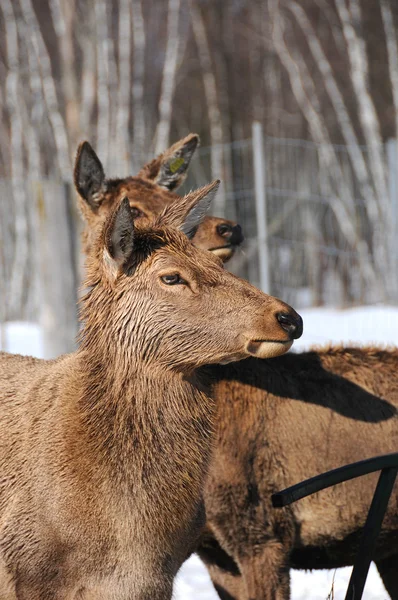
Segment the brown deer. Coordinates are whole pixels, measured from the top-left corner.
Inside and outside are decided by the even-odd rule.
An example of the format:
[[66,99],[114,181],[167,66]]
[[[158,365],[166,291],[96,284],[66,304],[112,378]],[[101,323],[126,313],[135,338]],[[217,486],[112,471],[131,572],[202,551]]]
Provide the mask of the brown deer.
[[[120,179],[107,179],[100,160],[88,142],[83,142],[78,149],[75,163],[74,176],[75,186],[79,195],[79,205],[86,223],[86,228],[83,233],[83,250],[87,252],[94,237],[97,225],[122,198],[127,197],[135,217],[147,222],[154,216],[159,214],[163,208],[178,201],[180,197],[174,192],[184,181],[192,157],[199,143],[199,135],[189,134],[142,168],[138,175]],[[193,241],[196,247],[209,250],[226,262],[232,257],[236,249],[243,241],[241,226],[229,220],[206,216],[194,236]]]
[[0,353],[0,595],[3,600],[160,600],[171,598],[173,577],[195,544],[204,519],[201,497],[210,456],[214,426],[215,404],[209,392],[208,375],[202,364],[224,363],[250,356],[271,357],[285,352],[302,331],[301,318],[287,305],[223,270],[220,259],[191,245],[190,240],[219,184],[213,183],[169,206],[153,225],[136,228],[128,200],[124,200],[106,217],[88,254],[85,287],[88,291],[82,300],[81,317],[83,325],[77,352],[49,361]]
[[[207,526],[198,550],[209,569],[214,584],[222,600],[284,600],[289,598],[289,568],[333,568],[351,564],[373,492],[374,476],[356,480],[302,501],[287,509],[276,510],[271,507],[270,497],[272,493],[311,476],[356,460],[396,450],[398,429],[396,410],[398,406],[398,381],[395,375],[398,365],[398,352],[369,349],[331,349],[288,355],[269,361],[248,360],[225,367],[212,367],[219,412],[218,442],[215,449],[205,494]],[[397,498],[393,497],[384,527],[386,531],[376,564],[391,598],[398,600],[398,584],[395,572],[398,568],[398,527],[395,515]],[[305,520],[309,521],[312,538],[306,533]],[[374,438],[370,445],[367,439],[368,434]],[[161,202],[153,211],[162,209]],[[205,230],[202,240],[206,248]],[[307,506],[303,517],[302,506]]]
[[[214,393],[218,408],[218,429],[217,440],[204,495],[208,523],[197,552],[208,568],[221,600],[287,600],[290,596],[289,569],[328,569],[352,565],[377,480],[377,474],[355,479],[301,500],[284,509],[274,509],[271,505],[271,494],[327,470],[376,455],[398,451],[398,350],[330,347],[326,349],[288,355],[268,361],[252,359],[225,366],[212,366],[211,371],[216,383]],[[398,600],[398,484],[390,500],[374,559],[386,589],[392,600]]]

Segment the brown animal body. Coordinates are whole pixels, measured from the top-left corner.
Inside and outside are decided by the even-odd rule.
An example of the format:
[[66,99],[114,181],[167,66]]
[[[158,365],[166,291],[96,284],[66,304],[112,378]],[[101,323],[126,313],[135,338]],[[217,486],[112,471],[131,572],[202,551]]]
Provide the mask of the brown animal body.
[[[181,198],[174,192],[183,182],[192,157],[198,145],[199,137],[195,134],[191,134],[176,143],[148,164],[143,167],[138,175],[120,179],[106,179],[103,167],[98,157],[88,142],[81,143],[76,156],[74,179],[76,188],[79,194],[79,203],[86,225],[83,235],[83,249],[87,254],[99,225],[112,209],[117,204],[124,198],[128,199],[135,218],[148,223],[166,207],[177,202]],[[228,220],[206,215],[194,236],[193,241],[196,247],[211,251],[225,262],[229,260],[243,241],[241,226]]]
[[[219,595],[223,600],[285,600],[289,598],[289,569],[333,568],[352,565],[377,480],[376,474],[349,481],[299,501],[284,509],[274,509],[271,505],[271,494],[327,470],[376,455],[398,451],[398,350],[380,350],[373,348],[332,348],[289,355],[266,361],[253,359],[211,369],[217,383],[214,391],[218,408],[218,436],[205,492],[207,523],[206,532],[199,547],[199,554],[206,564]],[[378,543],[375,562],[391,599],[398,600],[398,485],[395,485]]]
[[203,363],[226,362],[250,355],[271,356],[284,352],[301,332],[301,320],[291,308],[222,270],[219,259],[194,247],[177,226],[191,238],[217,186],[212,185],[186,197],[164,213],[154,226],[136,229],[128,202],[124,201],[106,218],[87,260],[86,295],[82,301],[83,328],[78,352],[49,361],[0,353],[0,596],[2,600],[163,600],[171,597],[173,577],[193,546],[203,523],[201,495],[210,457],[215,405],[209,393]]
[[[397,353],[372,349],[349,349],[331,348],[325,351],[286,355],[268,362],[251,359],[228,366],[212,368],[212,375],[217,382],[215,390],[219,408],[219,433],[205,495],[207,528],[198,552],[208,567],[218,593],[223,600],[281,600],[289,597],[289,568],[316,569],[351,565],[373,491],[375,476],[352,481],[302,501],[288,509],[276,510],[271,507],[271,493],[329,469],[374,455],[397,450],[398,425],[395,414],[398,404]],[[393,497],[385,525],[377,565],[392,599],[398,600],[397,579],[395,573],[398,569],[398,548],[396,516],[396,496]],[[201,226],[193,242],[201,235],[201,247],[212,249],[212,230]],[[162,210],[162,195],[157,205],[152,204],[153,215]],[[174,195],[168,197],[166,204],[173,201]]]

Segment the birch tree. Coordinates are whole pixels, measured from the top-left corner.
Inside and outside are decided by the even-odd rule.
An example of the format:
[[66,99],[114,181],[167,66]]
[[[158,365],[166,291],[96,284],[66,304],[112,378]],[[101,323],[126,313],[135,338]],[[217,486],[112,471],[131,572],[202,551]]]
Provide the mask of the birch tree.
[[131,95],[132,95],[133,123],[133,155],[135,164],[131,164],[133,171],[137,169],[138,164],[144,157],[149,144],[147,140],[146,119],[144,97],[144,85],[145,65],[146,45],[145,26],[142,9],[142,0],[132,0],[131,3],[133,34],[133,75]]
[[[361,266],[363,270],[363,275],[369,285],[377,285],[377,277],[373,267],[369,249],[365,240],[360,238],[355,229],[355,219],[351,200],[344,185],[344,179],[327,130],[322,120],[314,84],[308,70],[303,62],[295,52],[294,56],[288,48],[284,39],[284,21],[278,0],[270,0],[270,13],[272,17],[273,29],[273,39],[278,56],[288,72],[293,93],[307,120],[314,140],[320,144],[319,148],[321,164],[327,174],[334,173],[333,181],[338,185],[338,193],[331,201],[330,205],[335,215],[342,232],[352,247],[357,247],[361,258]],[[304,87],[310,85],[310,96]]]
[[[223,179],[223,167],[224,163],[223,150],[223,142],[222,117],[219,109],[216,78],[213,70],[210,49],[205,26],[202,16],[199,10],[192,0],[190,0],[190,6],[192,27],[198,51],[208,112],[211,146],[211,167],[213,179]],[[215,202],[215,212],[219,214],[224,214],[226,201],[225,194],[225,187],[221,186]]]
[[168,4],[167,25],[167,38],[165,55],[160,95],[158,107],[159,111],[158,123],[155,134],[155,155],[160,154],[163,150],[169,146],[173,96],[174,94],[176,73],[178,61],[179,41],[179,26],[180,0],[169,0]]
[[[24,287],[27,266],[28,250],[26,199],[24,184],[23,133],[23,125],[21,111],[21,101],[22,93],[20,85],[20,66],[19,61],[20,51],[18,35],[17,18],[11,0],[1,0],[1,7],[4,19],[7,24],[6,33],[6,44],[8,67],[8,72],[6,80],[6,99],[10,120],[11,175],[14,204],[14,241],[12,253],[11,279],[8,296],[8,307],[13,306],[14,316],[21,312],[23,307]],[[7,315],[10,311],[6,309]]]

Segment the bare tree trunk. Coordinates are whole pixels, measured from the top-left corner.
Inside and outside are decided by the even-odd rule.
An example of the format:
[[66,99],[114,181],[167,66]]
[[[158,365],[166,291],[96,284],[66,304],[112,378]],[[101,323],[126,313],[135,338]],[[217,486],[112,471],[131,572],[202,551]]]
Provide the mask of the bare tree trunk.
[[[369,146],[370,166],[380,207],[385,215],[387,194],[386,174],[383,159],[383,146],[377,114],[369,89],[368,76],[368,62],[363,38],[357,35],[357,29],[361,23],[361,12],[358,0],[350,0],[352,13],[351,17],[344,0],[336,0],[336,5],[343,27],[343,31],[346,42],[351,69],[351,77],[359,108],[359,115],[367,145]],[[355,20],[356,27],[352,25]]]
[[163,70],[161,90],[159,102],[159,119],[155,135],[155,154],[160,154],[169,144],[172,110],[172,104],[175,86],[175,79],[178,59],[179,37],[178,27],[179,23],[180,4],[180,0],[169,0],[168,7],[168,16],[167,39],[164,66]]
[[146,129],[146,118],[144,102],[144,85],[145,63],[146,46],[145,27],[142,10],[142,0],[132,0],[131,3],[133,34],[133,73],[132,90],[133,112],[133,147],[132,151],[133,163],[131,166],[135,172],[140,164],[145,161],[148,145]]
[[31,40],[39,62],[41,71],[43,91],[45,101],[57,151],[57,160],[61,178],[65,181],[71,178],[71,163],[70,159],[68,137],[63,117],[59,108],[49,54],[45,44],[35,12],[33,8],[31,0],[20,0],[20,3],[24,19],[31,33]]
[[395,124],[395,136],[398,140],[398,42],[396,29],[394,25],[393,15],[391,10],[391,6],[389,0],[381,0],[381,11],[385,35],[388,58],[388,63],[391,85],[394,106]]
[[[7,91],[3,88],[0,88],[0,139],[5,140],[9,136],[8,125],[6,116],[7,110],[7,102],[5,96]],[[9,149],[6,144],[0,144],[0,149],[1,165],[4,171],[0,172],[3,175],[10,172],[11,168],[10,158],[9,153]]]
[[[381,11],[387,49],[388,64],[394,108],[395,126],[395,133],[396,145],[398,141],[398,42],[396,30],[389,0],[381,0]],[[392,218],[390,230],[390,246],[389,250],[392,267],[392,272],[396,272],[398,243],[397,239],[398,235],[396,219]],[[397,280],[395,276],[386,280],[390,282],[390,288],[391,296],[396,300],[397,294]],[[393,168],[398,172],[398,164],[395,164]],[[393,202],[398,203],[398,198],[394,198]],[[393,177],[393,173],[389,173],[390,178]],[[396,161],[398,156],[395,156]]]
[[27,154],[28,158],[28,169],[29,179],[37,182],[42,175],[41,164],[41,151],[39,134],[40,128],[40,123],[43,118],[43,110],[44,100],[42,92],[41,80],[39,66],[34,52],[28,48],[29,79],[30,95],[30,100],[31,106],[26,125],[28,150]]
[[96,97],[96,52],[95,29],[96,31],[94,9],[91,2],[88,5],[87,25],[82,29],[80,34],[83,59],[81,86],[80,129],[83,137],[94,143],[94,136],[92,132],[93,124],[92,126],[93,115]]
[[[7,310],[6,298],[7,284],[7,261],[8,257],[6,256],[7,248],[7,241],[5,236],[5,232],[3,229],[5,225],[5,214],[6,206],[0,203],[0,232],[2,243],[0,243],[0,299],[1,297],[0,306],[0,350],[5,351],[7,350],[6,343],[6,332]],[[3,186],[0,182],[0,193],[4,192]]]
[[289,9],[293,12],[304,34],[315,61],[323,77],[324,83],[338,120],[340,126],[340,130],[345,140],[353,168],[355,171],[361,188],[362,194],[366,202],[366,209],[369,214],[372,225],[376,225],[380,217],[377,202],[370,184],[367,169],[361,149],[346,106],[344,100],[343,96],[339,88],[327,57],[324,52],[316,34],[303,9],[295,0],[291,0],[288,5]]
[[77,297],[76,286],[77,277],[74,268],[72,240],[68,210],[67,185],[48,181],[35,184],[35,203],[41,208],[37,212],[34,231],[36,237],[35,241],[38,251],[38,258],[40,273],[40,323],[43,333],[44,349],[44,358],[52,358],[75,349],[75,340],[78,330],[76,306]]
[[130,0],[120,0],[119,7],[119,28],[118,51],[119,72],[117,114],[117,120],[116,124],[118,153],[121,157],[124,172],[127,173],[130,162],[130,144],[129,125],[130,103],[131,69],[131,29]]
[[[384,227],[374,229],[373,238],[374,255],[384,281],[385,287],[388,283],[390,270],[388,253],[386,252],[384,241],[385,231],[389,239],[391,234],[388,216],[388,191],[384,155],[384,151],[377,113],[369,90],[368,71],[368,61],[363,37],[358,34],[358,30],[361,26],[361,12],[359,0],[350,0],[351,15],[348,10],[344,0],[336,0],[336,5],[343,27],[344,36],[346,41],[351,70],[351,77],[359,108],[359,115],[364,135],[369,151],[369,165],[373,178],[380,214],[380,220]],[[384,228],[384,234],[380,233]]]
[[28,253],[26,199],[24,184],[25,179],[24,172],[23,149],[23,126],[21,112],[21,100],[23,96],[19,81],[19,49],[17,23],[16,17],[10,0],[1,0],[1,7],[6,25],[6,43],[8,67],[6,82],[7,105],[10,117],[11,155],[11,171],[13,194],[15,226],[15,238],[13,248],[13,253],[11,273],[11,280],[7,296],[9,305],[13,307],[14,316],[22,313],[24,295],[23,290],[26,273]]
[[58,38],[62,63],[62,88],[65,105],[65,120],[70,142],[72,149],[76,148],[80,136],[79,117],[79,87],[77,79],[76,60],[73,35],[76,10],[76,4],[75,0],[50,0],[50,6],[54,28]]
[[26,54],[28,62],[29,86],[29,93],[24,94],[29,106],[26,122],[24,127],[27,144],[27,164],[28,176],[30,181],[37,181],[43,176],[42,165],[42,159],[43,149],[41,145],[40,135],[42,122],[47,120],[39,62],[30,36],[30,32],[26,23],[23,23],[23,36],[26,46]]
[[118,90],[118,71],[116,62],[115,43],[111,22],[112,17],[111,13],[111,3],[105,1],[105,14],[108,38],[107,39],[107,89],[109,101],[109,131],[107,143],[108,143],[108,166],[109,172],[114,173],[118,172],[120,168],[120,149],[117,142],[117,112]]
[[[284,20],[280,10],[278,0],[270,0],[270,15],[272,15],[273,30],[273,40],[276,51],[289,76],[291,86],[296,99],[309,125],[314,140],[320,144],[319,148],[320,158],[327,174],[334,172],[334,179],[339,187],[338,194],[333,199],[330,205],[336,217],[342,232],[352,247],[357,247],[361,258],[361,263],[363,270],[363,275],[369,284],[374,285],[378,282],[373,268],[368,247],[365,240],[359,238],[355,229],[355,217],[353,213],[352,200],[346,192],[340,168],[339,162],[336,156],[327,131],[320,117],[319,106],[314,107],[313,102],[318,102],[314,84],[311,88],[313,101],[311,101],[306,92],[303,82],[310,83],[312,79],[302,60],[298,69],[299,59],[297,55],[294,57],[285,44],[283,33]],[[350,213],[346,208],[351,205]]]
[[110,101],[108,87],[109,61],[108,60],[108,31],[106,9],[106,4],[105,0],[95,0],[94,4],[96,21],[97,70],[97,105],[98,109],[97,130],[97,150],[106,169],[108,165],[108,150],[110,127]]
[[[190,1],[191,21],[199,56],[207,105],[210,129],[211,147],[211,166],[213,179],[223,179],[223,142],[222,119],[218,103],[216,79],[213,71],[209,45],[207,37],[205,25],[200,11],[192,0]],[[224,216],[226,200],[224,186],[221,186],[214,205],[215,212]]]

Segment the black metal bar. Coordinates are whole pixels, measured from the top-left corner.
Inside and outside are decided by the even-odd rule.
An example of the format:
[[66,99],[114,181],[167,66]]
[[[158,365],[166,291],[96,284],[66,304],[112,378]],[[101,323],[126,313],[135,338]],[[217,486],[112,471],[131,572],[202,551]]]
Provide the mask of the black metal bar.
[[359,550],[355,560],[353,569],[345,598],[345,600],[361,600],[369,569],[376,545],[377,540],[392,491],[397,476],[398,468],[391,467],[382,470],[375,491],[364,528]]
[[286,506],[298,500],[321,490],[360,476],[384,469],[398,467],[398,453],[392,453],[375,457],[347,465],[316,476],[301,482],[272,495],[272,503],[274,507],[281,507]]
[[347,465],[322,474],[304,481],[272,495],[272,503],[274,507],[281,507],[286,506],[300,499],[324,489],[351,479],[381,470],[380,476],[375,490],[364,528],[358,553],[355,560],[345,600],[361,600],[369,569],[384,517],[398,472],[398,453],[391,453]]

